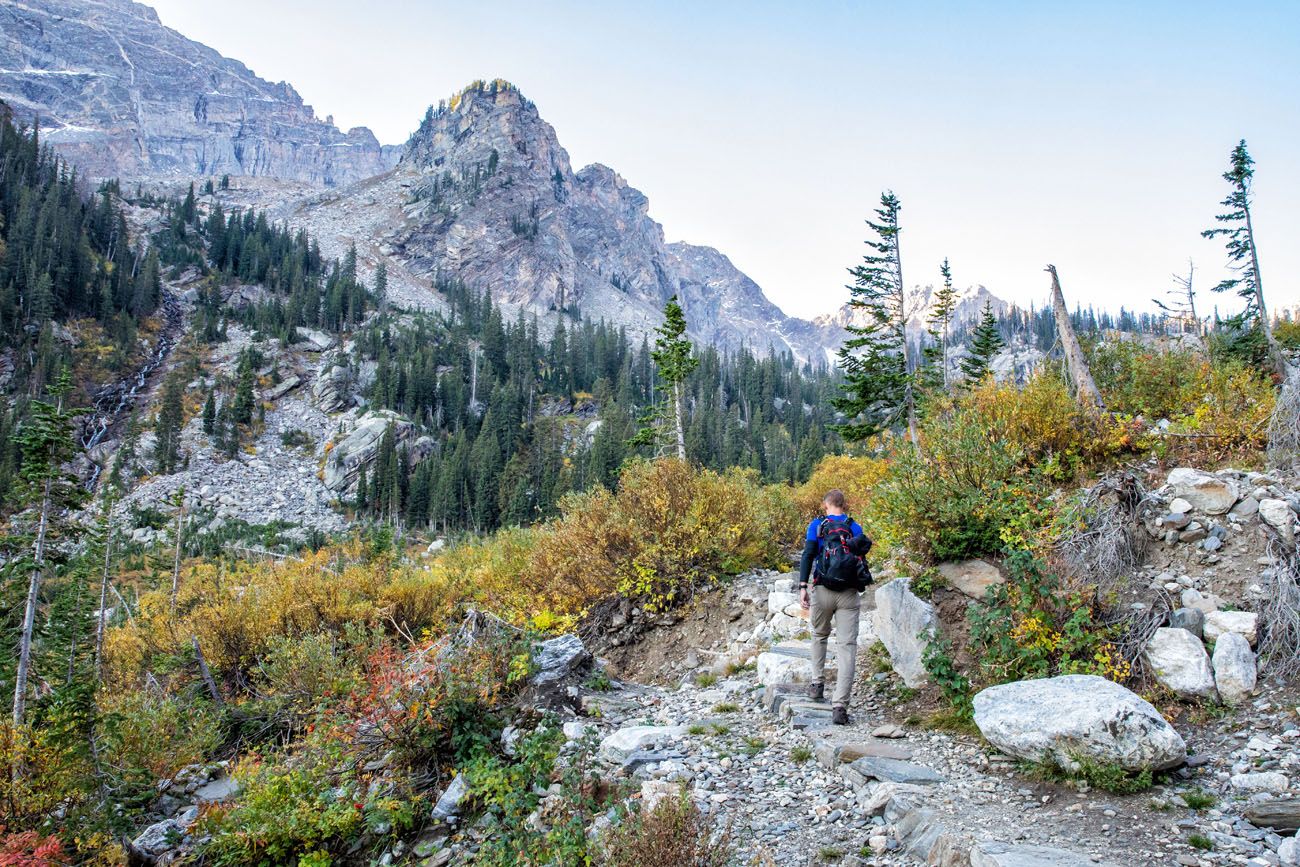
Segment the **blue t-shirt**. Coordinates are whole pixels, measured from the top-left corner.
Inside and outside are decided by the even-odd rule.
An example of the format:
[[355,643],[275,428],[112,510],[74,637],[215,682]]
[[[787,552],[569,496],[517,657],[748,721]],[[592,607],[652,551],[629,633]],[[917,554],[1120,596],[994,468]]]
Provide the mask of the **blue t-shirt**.
[[864,532],[861,526],[846,515],[842,516],[829,516],[816,518],[812,520],[808,528],[806,536],[806,540],[812,542],[817,542],[819,553],[821,546],[821,541],[819,537],[819,530],[823,521],[838,521],[836,522],[848,521],[851,532],[853,536],[862,535]]

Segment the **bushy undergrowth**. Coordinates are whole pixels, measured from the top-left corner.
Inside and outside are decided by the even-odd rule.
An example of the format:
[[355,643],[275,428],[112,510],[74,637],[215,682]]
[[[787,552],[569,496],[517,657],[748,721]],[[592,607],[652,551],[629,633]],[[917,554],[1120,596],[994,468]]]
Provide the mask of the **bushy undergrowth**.
[[1272,380],[1259,369],[1234,360],[1213,361],[1204,354],[1186,350],[1154,348],[1130,341],[1119,341],[1096,347],[1092,352],[1091,367],[1109,411],[1130,416],[1142,416],[1149,426],[1163,419],[1170,423],[1168,435],[1146,437],[1141,445],[1169,458],[1201,466],[1255,454],[1267,446],[1267,426],[1277,397]]
[[1104,603],[1092,589],[1073,589],[1026,552],[1014,552],[1006,559],[1007,582],[989,587],[980,603],[971,606],[967,613],[970,629],[968,647],[974,664],[966,673],[957,668],[950,643],[940,635],[929,641],[923,654],[923,664],[959,722],[971,719],[973,691],[981,687],[1018,680],[1048,677],[1063,674],[1095,674],[1121,683],[1131,675],[1130,667],[1115,644],[1117,629],[1105,620]]
[[1078,480],[1086,470],[1135,447],[1133,424],[1122,419],[1089,413],[1073,399],[1066,384],[1056,372],[1042,371],[1023,387],[986,380],[967,392],[931,401],[921,428],[920,449],[903,444],[896,449],[876,501],[880,525],[915,558],[930,562],[994,554],[1006,547],[1032,548],[1052,519],[1050,497],[1056,485]]
[[724,867],[732,862],[736,852],[728,830],[717,831],[693,803],[684,796],[680,798],[664,798],[652,810],[639,812],[609,832],[598,863],[603,867],[679,867],[684,864],[693,867]]
[[690,595],[695,588],[748,568],[779,564],[798,533],[798,516],[785,488],[762,484],[756,473],[740,469],[721,473],[693,468],[677,460],[634,463],[624,471],[617,493],[600,488],[565,499],[560,517],[533,530],[505,532],[486,542],[462,545],[435,566],[435,572],[458,586],[463,583],[477,599],[514,620],[545,628],[567,627],[592,603],[618,594],[653,610],[671,607]]

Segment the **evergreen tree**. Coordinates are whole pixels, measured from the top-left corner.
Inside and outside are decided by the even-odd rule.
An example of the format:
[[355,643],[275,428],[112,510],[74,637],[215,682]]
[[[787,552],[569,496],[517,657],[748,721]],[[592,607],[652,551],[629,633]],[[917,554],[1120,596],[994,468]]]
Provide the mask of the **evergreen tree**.
[[699,360],[693,353],[692,343],[684,336],[687,326],[684,314],[675,295],[667,301],[664,310],[665,322],[657,328],[655,346],[651,354],[656,371],[665,391],[664,399],[646,420],[648,424],[639,432],[634,442],[639,445],[657,443],[659,452],[674,451],[680,460],[686,460],[685,433],[685,381],[699,364]]
[[924,355],[927,386],[947,389],[950,384],[950,374],[948,360],[948,343],[951,320],[956,304],[956,292],[953,286],[949,260],[945,258],[940,269],[944,284],[936,291],[933,301],[928,333],[935,344],[926,348]]
[[55,530],[53,525],[84,499],[84,491],[74,478],[62,469],[72,456],[76,443],[73,422],[81,412],[67,406],[66,401],[72,389],[71,376],[65,366],[48,392],[53,402],[33,400],[24,426],[14,435],[22,451],[22,468],[19,475],[21,500],[37,508],[37,518],[27,595],[20,629],[18,658],[14,676],[13,722],[21,726],[25,719],[36,615],[42,582],[47,568],[48,543]]
[[155,426],[155,461],[156,471],[160,474],[168,474],[174,472],[178,463],[181,431],[183,424],[183,396],[184,384],[182,375],[177,371],[170,375],[165,382],[161,398],[161,403]]
[[237,378],[233,409],[233,420],[239,424],[251,424],[253,418],[255,373],[252,355],[250,351],[246,350],[241,356],[237,371]]
[[207,394],[202,413],[202,429],[206,435],[210,437],[214,434],[216,419],[216,404],[214,390],[210,389]]
[[976,384],[990,374],[992,361],[1005,345],[998,326],[997,319],[992,310],[991,301],[986,301],[979,323],[972,335],[969,354],[961,360],[960,367],[968,383]]
[[1288,366],[1274,337],[1264,297],[1257,250],[1253,229],[1251,206],[1251,191],[1254,164],[1243,138],[1230,154],[1230,169],[1221,176],[1230,184],[1230,193],[1221,203],[1227,210],[1214,218],[1224,226],[1202,231],[1204,238],[1225,237],[1229,266],[1238,276],[1225,279],[1212,289],[1216,292],[1235,291],[1246,303],[1245,309],[1229,321],[1229,327],[1240,336],[1242,354],[1266,355],[1279,376],[1285,378]]
[[855,281],[848,287],[851,293],[850,306],[865,319],[865,324],[848,326],[849,337],[839,351],[839,362],[844,374],[842,394],[830,402],[850,420],[834,427],[846,440],[862,440],[901,421],[906,425],[913,444],[918,444],[915,407],[915,376],[911,368],[906,331],[908,313],[902,273],[898,216],[901,204],[893,192],[885,192],[876,213],[879,221],[866,220],[877,239],[865,242],[871,250],[862,263],[849,271]]

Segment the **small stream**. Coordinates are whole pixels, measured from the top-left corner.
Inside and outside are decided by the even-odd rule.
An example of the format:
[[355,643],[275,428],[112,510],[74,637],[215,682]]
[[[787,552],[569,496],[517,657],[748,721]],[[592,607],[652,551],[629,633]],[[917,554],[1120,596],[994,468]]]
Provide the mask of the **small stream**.
[[[184,314],[179,301],[172,293],[163,290],[162,313],[164,324],[157,343],[148,359],[132,374],[105,385],[95,393],[92,409],[82,426],[81,447],[88,452],[101,443],[115,426],[127,416],[140,396],[148,392],[155,376],[163,367],[183,332]],[[103,468],[92,460],[92,471],[85,488],[94,491]]]

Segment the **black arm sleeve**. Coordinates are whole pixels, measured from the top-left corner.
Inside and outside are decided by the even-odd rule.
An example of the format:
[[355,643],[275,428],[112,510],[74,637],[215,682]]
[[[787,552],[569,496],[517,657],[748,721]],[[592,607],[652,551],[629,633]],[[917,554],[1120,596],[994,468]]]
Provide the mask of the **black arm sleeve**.
[[803,551],[800,569],[799,585],[803,585],[808,583],[814,561],[819,549],[818,540],[806,540],[804,551]]

